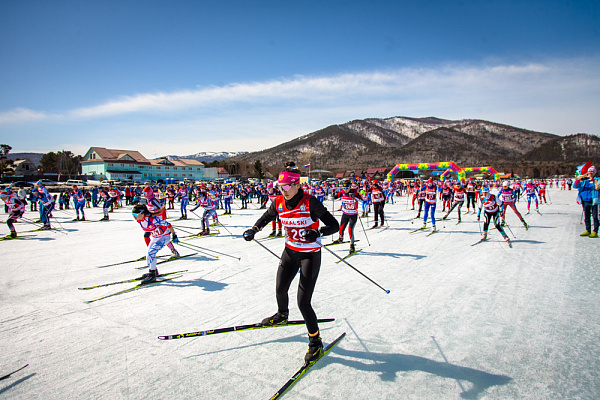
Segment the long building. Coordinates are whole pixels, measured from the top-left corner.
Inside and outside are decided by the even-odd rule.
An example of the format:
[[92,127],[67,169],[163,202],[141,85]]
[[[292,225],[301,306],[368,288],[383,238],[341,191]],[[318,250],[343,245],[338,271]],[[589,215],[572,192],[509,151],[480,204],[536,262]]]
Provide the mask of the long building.
[[167,179],[196,181],[201,180],[212,180],[218,177],[217,168],[205,168],[204,164],[194,159],[186,159],[170,160],[166,158],[148,159],[138,151],[130,150],[109,149],[101,147],[91,147],[86,153],[82,161],[82,174],[96,180],[106,179],[111,180],[132,180],[142,182],[147,180],[158,181],[163,181]]

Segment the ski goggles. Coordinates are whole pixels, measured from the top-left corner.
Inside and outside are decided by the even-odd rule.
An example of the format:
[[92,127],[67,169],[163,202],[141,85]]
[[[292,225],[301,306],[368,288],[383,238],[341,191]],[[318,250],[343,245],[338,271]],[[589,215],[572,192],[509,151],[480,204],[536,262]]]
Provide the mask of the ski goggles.
[[136,218],[141,214],[138,213],[132,213],[133,217]]
[[289,191],[292,187],[292,185],[288,184],[283,184],[285,185],[281,185],[277,186],[279,187],[281,191],[285,191],[285,192]]

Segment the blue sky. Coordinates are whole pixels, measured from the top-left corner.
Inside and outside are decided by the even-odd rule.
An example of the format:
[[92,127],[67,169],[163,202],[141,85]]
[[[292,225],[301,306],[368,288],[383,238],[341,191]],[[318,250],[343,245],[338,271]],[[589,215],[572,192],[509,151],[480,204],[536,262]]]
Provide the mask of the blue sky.
[[476,118],[562,135],[582,132],[600,134],[600,1],[449,1],[305,1],[263,0],[249,1],[78,1],[0,0],[0,142],[13,146],[13,152],[70,150],[81,155],[91,146],[139,150],[149,158],[172,154],[185,155],[203,151],[253,151],[271,147],[318,129],[356,119],[399,116],[421,117],[432,116],[451,119]]

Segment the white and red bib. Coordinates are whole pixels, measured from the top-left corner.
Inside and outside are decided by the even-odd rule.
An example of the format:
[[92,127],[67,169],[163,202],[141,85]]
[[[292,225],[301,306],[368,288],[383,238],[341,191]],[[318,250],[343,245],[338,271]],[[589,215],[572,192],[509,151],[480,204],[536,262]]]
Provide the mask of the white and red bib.
[[321,245],[321,238],[319,237],[316,242],[308,242],[301,236],[301,232],[308,229],[319,229],[319,221],[313,221],[310,215],[309,205],[310,195],[305,192],[303,197],[295,208],[288,210],[285,204],[285,200],[282,194],[276,197],[276,209],[279,215],[283,227],[285,231],[285,236],[286,246],[292,250],[300,252],[315,252],[320,251]]

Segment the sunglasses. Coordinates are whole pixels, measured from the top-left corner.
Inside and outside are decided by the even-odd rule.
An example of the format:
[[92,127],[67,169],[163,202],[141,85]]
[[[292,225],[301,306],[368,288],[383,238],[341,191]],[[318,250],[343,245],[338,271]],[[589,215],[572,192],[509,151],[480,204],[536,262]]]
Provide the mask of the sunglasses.
[[282,191],[286,191],[286,192],[290,190],[291,189],[293,185],[287,184],[283,185],[279,185],[280,190]]
[[137,213],[134,213],[132,214],[134,218],[136,218],[141,214]]

